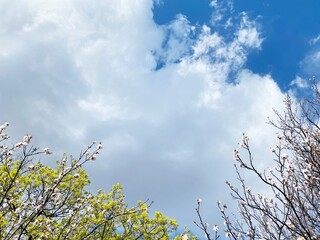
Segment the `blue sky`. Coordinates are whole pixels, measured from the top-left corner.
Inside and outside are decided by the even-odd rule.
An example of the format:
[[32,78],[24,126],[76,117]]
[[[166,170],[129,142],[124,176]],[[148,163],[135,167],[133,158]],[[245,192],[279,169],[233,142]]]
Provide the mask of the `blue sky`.
[[[288,86],[298,73],[307,78],[317,73],[315,72],[310,73],[300,68],[300,61],[305,57],[308,52],[313,50],[310,44],[310,40],[318,36],[320,29],[318,23],[320,19],[319,11],[320,7],[320,2],[315,0],[306,1],[302,3],[301,1],[278,1],[274,0],[242,1],[233,1],[233,13],[246,12],[261,25],[261,33],[264,39],[261,49],[254,52],[248,56],[248,60],[245,65],[254,72],[271,74],[283,90],[288,90]],[[172,20],[176,14],[180,13],[187,16],[188,20],[194,24],[210,24],[212,10],[209,6],[210,0],[175,0],[169,1],[167,0],[156,6],[154,10],[154,18],[157,23],[161,24],[165,24]]]
[[[198,231],[192,222],[197,218],[194,210],[197,198],[203,198],[204,216],[210,224],[221,223],[221,219],[216,207],[216,200],[225,201],[232,205],[224,180],[235,181],[233,152],[244,132],[249,135],[256,160],[260,167],[269,167],[273,165],[270,149],[276,142],[276,130],[266,123],[268,117],[274,118],[273,108],[283,112],[283,100],[287,92],[295,99],[298,94],[308,94],[310,85],[308,79],[319,71],[320,55],[319,3],[315,1],[291,1],[286,4],[282,1],[241,1],[169,0],[155,3],[151,0],[91,0],[53,0],[15,1],[5,0],[0,2],[0,81],[1,85],[0,104],[0,122],[9,122],[12,141],[20,141],[24,134],[32,134],[35,146],[49,147],[53,153],[52,158],[58,158],[65,152],[76,155],[94,140],[100,141],[105,145],[102,157],[86,166],[92,180],[92,191],[101,188],[107,190],[118,181],[122,184],[129,203],[133,204],[138,199],[151,199],[155,201],[152,210],[160,210],[171,217],[176,218],[182,227],[186,225],[193,231]],[[248,181],[255,182],[248,175]]]

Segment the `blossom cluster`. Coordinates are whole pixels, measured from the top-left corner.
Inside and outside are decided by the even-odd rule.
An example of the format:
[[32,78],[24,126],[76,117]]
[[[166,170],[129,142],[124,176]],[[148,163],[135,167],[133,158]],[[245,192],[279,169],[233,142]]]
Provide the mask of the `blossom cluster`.
[[[139,201],[136,206],[130,208],[125,202],[125,197],[119,184],[112,187],[111,192],[107,194],[100,190],[95,196],[86,190],[90,182],[87,174],[83,168],[84,164],[96,159],[103,148],[103,144],[94,142],[83,151],[77,159],[66,155],[56,162],[57,166],[53,168],[42,164],[40,160],[35,160],[36,156],[48,155],[52,153],[47,146],[41,150],[30,145],[33,136],[29,135],[24,136],[21,142],[11,145],[7,144],[9,137],[5,132],[10,124],[6,123],[0,126],[0,232],[0,238],[5,240],[20,239],[135,239],[139,236],[143,236],[147,239],[168,239],[170,234],[177,229],[177,225],[174,220],[162,215],[160,212],[156,212],[153,219],[148,216],[148,209],[151,203]],[[186,235],[189,239],[190,235],[187,231]],[[180,234],[177,239],[181,239]]]
[[[320,162],[320,129],[318,125],[314,120],[320,118],[320,113],[317,102],[308,101],[305,105],[300,104],[302,116],[292,109],[294,108],[289,96],[285,102],[287,107],[284,116],[278,114],[279,119],[279,123],[269,122],[278,129],[282,130],[282,133],[277,135],[277,145],[270,150],[274,155],[273,163],[276,165],[262,171],[257,168],[254,162],[249,143],[249,139],[244,133],[240,147],[246,151],[246,158],[242,157],[237,149],[233,150],[234,159],[239,163],[239,167],[250,172],[265,185],[267,194],[254,193],[245,181],[236,164],[236,170],[241,187],[239,188],[227,182],[232,194],[233,198],[238,201],[239,213],[239,219],[232,221],[226,213],[221,203],[217,203],[227,226],[226,232],[228,236],[233,239],[243,239],[247,237],[251,239],[278,239],[279,235],[284,239],[319,239],[320,235],[320,174],[319,170]],[[320,94],[315,95],[320,99]]]
[[[32,135],[27,135],[22,138],[22,141],[12,145],[7,144],[7,140],[11,137],[6,133],[9,123],[4,123],[0,128],[0,173],[1,177],[0,192],[0,239],[20,239],[27,236],[37,237],[40,239],[47,238],[51,238],[60,232],[64,222],[72,219],[72,225],[75,226],[81,223],[85,217],[93,214],[93,206],[94,200],[90,197],[91,195],[83,192],[83,187],[89,183],[87,176],[81,168],[82,165],[96,156],[102,148],[102,144],[93,144],[88,147],[86,153],[96,145],[96,150],[90,155],[83,154],[77,159],[72,159],[67,166],[68,157],[64,157],[58,164],[57,169],[53,169],[33,160],[36,155],[43,154],[47,155],[52,153],[48,147],[44,147],[42,151],[30,146],[32,139]],[[69,230],[65,225],[62,236],[69,236],[74,230],[70,226]]]

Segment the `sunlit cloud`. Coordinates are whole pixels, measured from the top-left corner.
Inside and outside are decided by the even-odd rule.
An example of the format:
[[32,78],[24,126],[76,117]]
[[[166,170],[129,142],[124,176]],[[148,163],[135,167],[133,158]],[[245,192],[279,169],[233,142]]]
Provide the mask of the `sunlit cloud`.
[[[232,151],[244,131],[252,138],[257,155],[262,156],[261,163],[267,159],[269,148],[273,143],[274,130],[266,125],[267,117],[273,115],[273,108],[282,108],[283,94],[271,76],[254,73],[245,67],[248,54],[261,48],[262,41],[258,24],[243,13],[233,20],[231,32],[226,36],[210,25],[192,25],[186,16],[179,15],[166,25],[159,26],[153,21],[152,14],[153,1],[149,0],[139,1],[85,1],[61,1],[18,1],[15,5],[3,0],[0,6],[4,11],[0,18],[1,33],[0,62],[2,93],[0,97],[1,115],[0,120],[12,122],[13,136],[19,137],[27,131],[35,135],[38,144],[49,145],[52,151],[56,150],[56,158],[63,151],[75,154],[82,147],[96,139],[104,143],[105,149],[103,157],[88,167],[94,188],[109,188],[111,183],[120,182],[125,186],[124,190],[130,201],[149,198],[156,201],[155,208],[179,220],[182,225],[192,226],[194,203],[198,196],[212,203],[211,210],[220,193],[223,198],[227,196],[224,180],[233,175]],[[216,9],[219,4],[212,1],[211,5]]]

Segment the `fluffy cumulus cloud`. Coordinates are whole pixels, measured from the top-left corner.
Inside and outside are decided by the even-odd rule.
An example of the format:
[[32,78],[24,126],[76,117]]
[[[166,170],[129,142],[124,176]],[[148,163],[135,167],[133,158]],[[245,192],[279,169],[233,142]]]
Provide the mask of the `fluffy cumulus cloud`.
[[319,35],[309,40],[309,49],[302,60],[300,61],[298,75],[297,74],[290,84],[291,88],[289,92],[296,96],[307,95],[311,93],[311,89],[313,81],[320,78],[319,72],[320,68],[319,69],[320,63],[320,35]]
[[290,85],[293,86],[297,86],[299,88],[307,88],[309,85],[306,79],[304,79],[301,77],[297,75],[294,80],[291,81]]
[[320,50],[319,46],[312,50],[301,62],[301,67],[303,72],[310,75],[319,76],[318,71],[319,73],[320,55]]
[[[15,137],[31,132],[40,146],[50,145],[57,157],[64,151],[75,154],[81,148],[95,139],[102,141],[105,146],[104,155],[97,161],[87,166],[92,179],[93,188],[109,188],[112,183],[121,182],[130,201],[149,198],[155,201],[155,208],[179,220],[182,225],[193,227],[195,200],[200,196],[206,201],[209,221],[219,221],[219,216],[214,211],[217,198],[227,198],[227,191],[223,181],[228,178],[234,179],[232,151],[244,131],[251,136],[258,161],[262,164],[271,159],[267,149],[274,143],[273,129],[266,125],[267,117],[272,115],[272,108],[280,108],[284,96],[270,75],[263,76],[244,68],[249,53],[260,48],[262,42],[257,24],[244,13],[233,19],[225,19],[229,30],[228,37],[220,33],[212,25],[192,26],[186,16],[179,15],[166,25],[160,26],[153,21],[153,2],[149,0],[130,1],[124,0],[91,1],[77,0],[17,1],[13,4],[8,1],[1,1],[0,32],[1,111],[0,120],[11,122],[11,134]],[[219,3],[213,0],[211,5],[217,8]]]
[[[320,67],[319,69],[320,63],[320,35],[318,35],[310,40],[309,42],[310,46],[309,52],[307,53],[302,61],[300,61],[300,69],[301,75],[306,76],[305,78],[308,79],[312,76],[312,77],[316,77],[319,78],[319,73]],[[304,80],[304,83],[297,77],[292,82],[298,86],[302,85],[301,84],[305,86],[309,84],[310,86],[310,82]]]

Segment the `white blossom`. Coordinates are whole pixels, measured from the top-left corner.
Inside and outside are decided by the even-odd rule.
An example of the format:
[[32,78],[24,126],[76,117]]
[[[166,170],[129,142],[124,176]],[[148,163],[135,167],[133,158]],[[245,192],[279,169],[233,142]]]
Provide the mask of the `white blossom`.
[[213,229],[213,231],[217,232],[219,227],[218,224],[214,224]]
[[236,149],[234,149],[233,152],[234,159],[238,161],[239,159],[240,161],[240,158],[239,151]]
[[21,208],[17,208],[15,211],[16,214],[20,214],[22,211],[22,209]]
[[0,132],[6,129],[9,125],[8,121],[7,123],[6,121],[4,124],[0,126]]
[[75,212],[71,209],[70,209],[67,214],[69,215],[67,216],[72,216],[74,213]]
[[103,147],[103,146],[100,142],[97,146],[97,150],[101,150]]
[[20,148],[24,146],[24,143],[22,142],[20,142],[14,145],[15,148]]
[[26,135],[25,137],[24,135],[23,142],[24,145],[29,144],[32,138],[32,136],[30,135]]
[[288,159],[288,154],[282,154],[280,158],[282,159],[280,160],[284,160]]
[[189,239],[188,235],[184,233],[185,234],[183,234],[181,239],[184,240],[189,240]]
[[1,133],[0,136],[0,138],[7,139],[8,139],[8,135],[4,133]]
[[88,194],[87,197],[87,199],[93,199],[93,195],[92,194]]
[[33,165],[29,165],[28,168],[30,170],[34,170],[35,168],[35,166]]
[[50,149],[47,147],[43,149],[43,150],[46,155],[51,154]]

